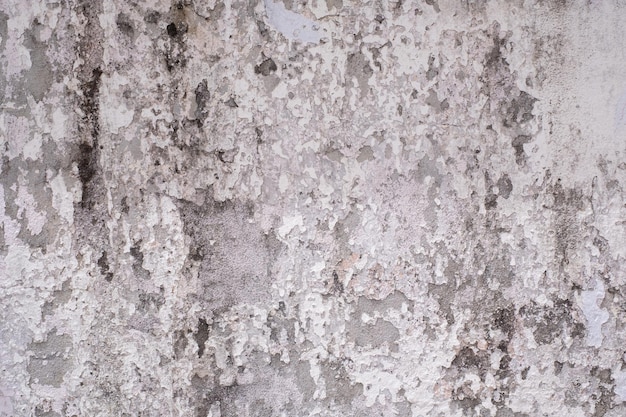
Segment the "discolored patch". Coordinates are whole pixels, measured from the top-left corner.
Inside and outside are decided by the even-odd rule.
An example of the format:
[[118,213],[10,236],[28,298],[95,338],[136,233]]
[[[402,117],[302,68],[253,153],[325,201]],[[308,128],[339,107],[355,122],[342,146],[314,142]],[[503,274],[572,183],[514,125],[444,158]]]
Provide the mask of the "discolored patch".
[[209,197],[204,205],[197,205],[189,201],[179,200],[178,204],[191,251],[189,255],[192,260],[199,263],[199,278],[202,288],[201,298],[209,311],[216,311],[235,304],[243,303],[265,305],[271,298],[272,279],[270,269],[274,259],[282,245],[273,237],[265,234],[251,221],[253,205],[234,201],[216,202]]

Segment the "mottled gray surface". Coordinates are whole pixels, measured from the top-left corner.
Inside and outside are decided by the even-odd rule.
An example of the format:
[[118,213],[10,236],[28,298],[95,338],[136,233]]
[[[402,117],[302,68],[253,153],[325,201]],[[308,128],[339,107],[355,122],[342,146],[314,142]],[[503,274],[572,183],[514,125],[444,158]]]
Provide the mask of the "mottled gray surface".
[[0,416],[270,416],[597,416],[626,416],[626,8],[622,1],[340,0],[0,0]]

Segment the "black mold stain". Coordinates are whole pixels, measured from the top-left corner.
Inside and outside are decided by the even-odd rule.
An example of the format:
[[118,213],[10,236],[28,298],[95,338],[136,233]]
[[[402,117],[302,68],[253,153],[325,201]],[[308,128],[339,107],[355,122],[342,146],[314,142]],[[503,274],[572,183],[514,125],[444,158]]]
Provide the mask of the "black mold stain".
[[171,24],[167,25],[167,32],[170,37],[177,37],[178,35],[178,30],[175,23],[169,23]]
[[333,271],[332,276],[333,276],[332,291],[339,295],[343,294],[344,290],[344,287],[340,280],[338,275],[336,271]]
[[210,97],[210,93],[208,89],[207,79],[205,79],[199,83],[195,90],[195,99],[197,110],[196,108],[195,115],[196,119],[201,127],[208,116],[209,112],[208,108]]
[[277,66],[272,58],[267,58],[260,64],[255,66],[255,72],[256,74],[260,74],[264,76],[268,76],[269,75],[277,70]]
[[168,72],[172,72],[175,68],[183,68],[186,66],[188,59],[186,55],[187,46],[186,45],[186,37],[189,27],[186,19],[184,3],[179,3],[170,7],[170,13],[171,21],[166,25],[165,30],[168,36],[169,40],[166,47],[165,56],[165,61]]
[[198,346],[198,356],[200,359],[203,355],[205,350],[205,343],[208,339],[209,335],[209,328],[208,324],[206,320],[201,317],[198,321],[198,327],[196,333],[194,333],[194,339]]
[[98,259],[97,264],[99,266],[101,274],[104,276],[106,281],[111,282],[113,278],[113,274],[110,270],[110,269],[107,257],[107,252],[105,251],[104,250],[100,258]]
[[79,175],[82,185],[82,194],[81,207],[89,209],[93,208],[94,202],[94,194],[99,194],[93,190],[97,186],[94,180],[99,170],[99,151],[100,121],[99,94],[102,72],[99,66],[92,70],[90,78],[82,83],[81,90],[82,88],[83,96],[79,104],[83,114],[83,124],[79,125],[79,130],[83,135],[83,142],[79,144],[77,156],[77,163],[79,171]]
[[84,99],[81,105],[81,109],[84,111],[86,120],[89,124],[91,128],[91,133],[93,138],[97,138],[99,131],[99,93],[102,71],[99,66],[91,71],[91,77],[83,83],[81,87]]
[[523,318],[525,326],[533,329],[533,334],[536,342],[541,345],[550,344],[567,332],[571,333],[574,322],[571,311],[572,309],[572,301],[565,299],[556,299],[553,303],[553,307],[539,306],[533,303],[529,305],[523,306],[520,310],[520,316]]
[[92,146],[86,143],[81,143],[79,146],[79,150],[77,158],[77,164],[79,172],[79,177],[82,184],[82,198],[81,205],[86,208],[94,202],[90,202],[89,187],[90,183],[97,171],[97,153]]
[[493,323],[494,327],[502,331],[506,335],[509,340],[512,338],[515,328],[515,313],[513,307],[508,307],[499,309],[493,314]]
[[121,204],[121,212],[128,215],[130,208],[128,204],[128,199],[125,195],[125,197],[123,197],[120,204]]

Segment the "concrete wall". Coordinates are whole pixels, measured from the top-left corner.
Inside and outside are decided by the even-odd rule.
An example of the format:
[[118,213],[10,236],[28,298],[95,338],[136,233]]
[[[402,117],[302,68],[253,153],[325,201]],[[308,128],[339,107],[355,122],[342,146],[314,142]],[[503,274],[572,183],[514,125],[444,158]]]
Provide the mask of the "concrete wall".
[[626,27],[626,5],[623,1],[343,0],[0,0],[0,406],[0,416],[498,416],[626,416]]

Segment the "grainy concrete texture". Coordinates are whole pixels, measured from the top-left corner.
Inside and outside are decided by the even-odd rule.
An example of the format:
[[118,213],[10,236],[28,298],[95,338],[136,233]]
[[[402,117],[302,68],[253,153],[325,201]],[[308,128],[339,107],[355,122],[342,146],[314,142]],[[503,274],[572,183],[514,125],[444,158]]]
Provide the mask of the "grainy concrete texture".
[[626,415],[626,4],[623,0],[231,0],[0,0],[0,416],[181,416],[203,417],[346,416],[617,417]]

